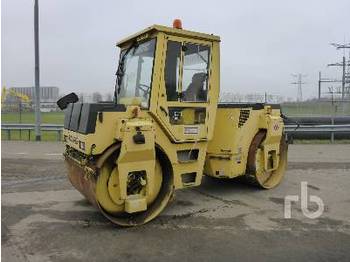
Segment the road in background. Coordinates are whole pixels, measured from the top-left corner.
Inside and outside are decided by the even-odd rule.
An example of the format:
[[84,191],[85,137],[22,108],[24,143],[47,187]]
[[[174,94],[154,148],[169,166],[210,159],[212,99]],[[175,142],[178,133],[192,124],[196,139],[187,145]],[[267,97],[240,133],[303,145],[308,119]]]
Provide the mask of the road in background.
[[[28,159],[48,159],[63,160],[64,144],[60,142],[43,142],[37,143],[39,142],[19,141],[1,141],[2,150],[1,151],[1,155],[2,159],[23,159],[23,158]],[[6,160],[5,160],[4,164],[6,164]]]
[[[2,141],[2,258],[6,261],[177,261],[214,261],[252,260],[261,261],[318,261],[322,260],[345,261],[350,257],[350,145],[291,145],[289,152],[289,168],[281,185],[274,190],[260,190],[233,180],[225,181],[205,177],[202,185],[195,188],[176,191],[175,199],[160,217],[143,226],[134,228],[122,228],[112,225],[81,196],[68,182],[62,156],[63,144],[58,143],[14,142]],[[284,196],[289,195],[300,195],[300,181],[308,181],[308,195],[315,195],[321,198],[325,205],[325,211],[322,216],[316,219],[309,219],[302,214],[300,204],[293,204],[291,219],[284,219]],[[310,205],[312,211],[316,206]]]

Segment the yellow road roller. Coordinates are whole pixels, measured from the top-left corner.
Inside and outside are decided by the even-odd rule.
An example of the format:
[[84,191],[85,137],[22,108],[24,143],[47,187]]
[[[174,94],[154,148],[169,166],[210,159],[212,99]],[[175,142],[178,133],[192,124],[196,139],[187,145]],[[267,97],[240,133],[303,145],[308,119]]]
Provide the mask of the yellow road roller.
[[220,79],[220,37],[215,35],[184,30],[179,20],[175,20],[173,27],[154,25],[119,42],[120,54],[113,102],[81,103],[73,92],[56,102],[65,112],[63,138],[65,145],[64,155],[68,170],[68,176],[73,186],[78,190],[112,222],[124,226],[133,226],[147,223],[159,215],[172,198],[175,190],[199,186],[204,175],[222,179],[241,177],[259,187],[269,189],[279,185],[287,166],[287,146],[284,135],[284,126],[279,105],[258,103],[218,103]]

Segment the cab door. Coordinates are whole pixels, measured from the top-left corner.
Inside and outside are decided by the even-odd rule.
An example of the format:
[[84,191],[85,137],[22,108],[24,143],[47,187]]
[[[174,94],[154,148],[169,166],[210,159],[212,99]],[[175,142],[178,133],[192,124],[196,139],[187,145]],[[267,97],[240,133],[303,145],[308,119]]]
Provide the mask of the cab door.
[[213,89],[212,72],[211,68],[213,59],[212,50],[213,45],[211,41],[195,40],[172,36],[164,35],[162,59],[163,63],[160,79],[160,86],[157,103],[156,114],[158,118],[168,134],[174,142],[182,142],[204,140],[208,140],[208,133],[211,128],[215,114],[218,92],[218,85],[216,88],[216,93]]

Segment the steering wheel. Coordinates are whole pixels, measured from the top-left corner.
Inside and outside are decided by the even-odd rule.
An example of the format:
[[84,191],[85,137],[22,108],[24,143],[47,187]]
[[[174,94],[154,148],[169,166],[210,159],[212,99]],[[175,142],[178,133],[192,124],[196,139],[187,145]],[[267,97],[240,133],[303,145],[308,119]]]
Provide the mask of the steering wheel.
[[143,91],[144,95],[145,98],[149,93],[150,91],[150,86],[144,84],[140,84],[136,87],[139,89],[142,91]]

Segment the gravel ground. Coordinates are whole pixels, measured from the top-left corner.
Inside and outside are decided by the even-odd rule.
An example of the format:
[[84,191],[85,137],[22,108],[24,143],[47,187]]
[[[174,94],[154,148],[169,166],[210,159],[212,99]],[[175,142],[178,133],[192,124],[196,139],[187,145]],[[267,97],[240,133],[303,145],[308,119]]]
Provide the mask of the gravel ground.
[[[83,198],[67,181],[62,156],[63,145],[59,143],[12,142],[2,141],[2,257],[4,261],[176,261],[230,261],[234,260],[245,261],[348,261],[350,256],[350,145],[291,145],[289,152],[289,167],[284,180],[280,186],[272,190],[260,190],[235,181],[222,181],[206,177],[200,187],[177,191],[175,199],[157,219],[141,227],[129,228],[121,228],[111,224],[90,205]],[[300,195],[300,181],[308,182],[308,194],[320,197],[325,205],[324,213],[314,220],[304,216],[299,202],[292,205],[292,217],[288,219],[284,218],[284,196],[289,195]],[[309,210],[316,210],[314,203],[309,203]]]

